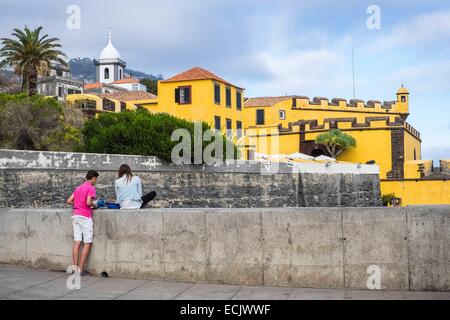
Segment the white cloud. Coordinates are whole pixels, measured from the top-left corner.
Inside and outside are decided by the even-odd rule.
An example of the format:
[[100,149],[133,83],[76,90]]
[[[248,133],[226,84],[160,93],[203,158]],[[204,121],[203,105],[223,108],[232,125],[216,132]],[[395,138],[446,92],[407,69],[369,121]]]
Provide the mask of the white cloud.
[[335,78],[340,76],[333,71],[339,71],[343,62],[337,53],[325,48],[314,50],[291,50],[281,54],[268,51],[259,51],[254,54],[254,63],[267,73],[269,79],[265,79],[261,82],[254,82],[252,85],[252,91],[265,95],[301,94],[303,92],[309,92],[327,84],[332,83]]
[[[388,34],[382,36],[376,41],[368,46],[367,50],[378,52],[382,50],[387,50],[397,48],[403,48],[420,47],[425,49],[427,45],[436,44],[442,44],[442,40],[450,38],[450,11],[440,11],[431,13],[419,15],[408,21],[398,24],[391,29],[387,29]],[[385,28],[381,30],[384,32]]]
[[405,85],[414,89],[418,93],[424,93],[435,94],[440,92],[443,93],[447,93],[450,89],[450,60],[443,60],[445,61],[427,62],[401,67],[390,75],[389,76],[388,82],[399,83],[406,81]]

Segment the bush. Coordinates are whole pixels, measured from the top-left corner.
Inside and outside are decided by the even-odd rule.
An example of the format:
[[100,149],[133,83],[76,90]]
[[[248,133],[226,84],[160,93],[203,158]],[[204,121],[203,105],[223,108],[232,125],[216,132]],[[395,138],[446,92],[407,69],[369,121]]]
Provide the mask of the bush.
[[[171,154],[174,147],[179,144],[179,141],[171,141],[172,133],[177,129],[184,129],[188,130],[192,138],[191,149],[191,163],[194,163],[194,123],[164,113],[152,114],[145,110],[137,110],[137,111],[117,113],[103,113],[99,117],[91,119],[85,123],[83,131],[83,145],[79,151],[90,153],[99,153],[152,156],[171,162]],[[224,151],[224,159],[225,157],[225,146],[229,142],[225,136],[221,135]],[[203,122],[202,125],[202,131],[211,130],[210,126]],[[234,156],[235,160],[238,156],[237,148],[233,145]],[[212,142],[202,142],[202,150],[203,150]]]
[[382,198],[383,206],[387,207],[391,205],[392,204],[392,200],[397,198],[395,194],[396,193],[389,193],[391,194],[386,194],[382,196]]
[[72,151],[77,148],[81,140],[82,115],[80,110],[74,108],[58,102],[55,100],[36,95],[31,97],[25,94],[9,95],[11,94],[0,94],[0,147],[5,148],[10,148],[22,150],[65,151]]

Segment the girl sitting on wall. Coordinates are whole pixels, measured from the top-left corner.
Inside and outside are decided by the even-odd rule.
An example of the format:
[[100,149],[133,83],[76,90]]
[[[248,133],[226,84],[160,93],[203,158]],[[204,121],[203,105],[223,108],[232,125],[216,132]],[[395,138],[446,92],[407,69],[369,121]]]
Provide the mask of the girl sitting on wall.
[[157,193],[153,191],[143,196],[141,181],[139,177],[132,174],[131,167],[125,164],[120,167],[118,174],[118,178],[115,182],[115,187],[117,203],[119,204],[121,209],[142,209],[157,196]]

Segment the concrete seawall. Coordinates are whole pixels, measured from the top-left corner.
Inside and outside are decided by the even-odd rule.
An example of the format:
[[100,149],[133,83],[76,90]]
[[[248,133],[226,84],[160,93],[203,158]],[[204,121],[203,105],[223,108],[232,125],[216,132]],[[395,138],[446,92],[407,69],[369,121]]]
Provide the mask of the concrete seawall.
[[[450,291],[450,206],[426,206],[428,207],[386,208],[277,208],[255,209],[156,209],[137,211],[98,211],[95,215],[95,241],[88,269],[95,274],[105,272],[114,277],[154,279],[249,285],[367,289],[368,267],[374,265],[381,269],[381,290]],[[71,261],[72,231],[69,209],[0,209],[0,263],[20,264],[47,269],[65,270]]]

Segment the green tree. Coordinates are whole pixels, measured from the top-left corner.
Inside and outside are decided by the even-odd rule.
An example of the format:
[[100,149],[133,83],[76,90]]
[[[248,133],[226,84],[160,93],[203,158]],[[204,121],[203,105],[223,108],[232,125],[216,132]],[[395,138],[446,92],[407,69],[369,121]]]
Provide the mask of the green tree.
[[382,196],[382,200],[383,206],[385,206],[386,207],[391,205],[394,199],[398,199],[397,198],[395,194],[396,193],[390,193]]
[[0,38],[2,47],[0,49],[0,67],[7,66],[13,67],[16,73],[22,77],[22,92],[27,92],[30,96],[37,93],[37,82],[38,76],[43,75],[48,71],[52,63],[60,64],[66,66],[69,64],[63,59],[67,56],[60,50],[61,46],[58,42],[59,38],[51,38],[47,35],[41,35],[42,27],[32,30],[25,26],[24,30],[15,29],[12,34],[13,38]]
[[140,83],[146,86],[147,88],[147,92],[151,93],[155,95],[158,95],[158,80],[145,78],[145,79],[140,80]]
[[325,146],[327,150],[334,159],[338,159],[336,158],[345,151],[351,148],[356,147],[356,141],[353,137],[349,135],[344,133],[338,129],[334,129],[320,135],[316,139],[316,144]]
[[[192,138],[191,145],[191,163],[194,163],[194,123],[163,113],[153,114],[145,110],[131,111],[119,113],[103,113],[99,117],[91,119],[85,123],[83,131],[84,138],[82,146],[78,151],[90,153],[101,153],[155,156],[167,161],[171,162],[172,149],[180,143],[172,140],[172,133],[177,129],[186,129]],[[231,142],[225,136],[221,135],[224,154],[224,159],[226,155],[226,144]],[[211,130],[211,127],[207,123],[202,123],[202,131]],[[234,160],[240,155],[233,143],[234,151]],[[202,142],[202,150],[203,150],[212,142]]]
[[7,94],[0,94],[0,148],[6,148],[24,150],[63,151],[73,151],[77,148],[81,141],[81,129],[83,125],[81,110],[75,108],[52,99],[45,98],[37,95],[30,97],[26,94],[11,95]]

